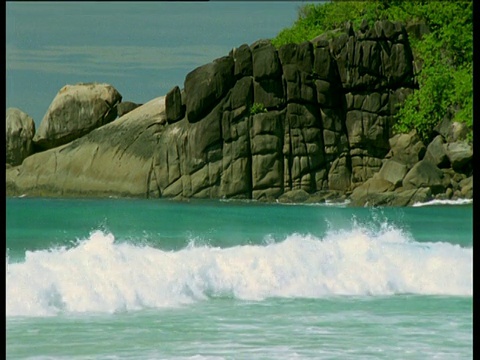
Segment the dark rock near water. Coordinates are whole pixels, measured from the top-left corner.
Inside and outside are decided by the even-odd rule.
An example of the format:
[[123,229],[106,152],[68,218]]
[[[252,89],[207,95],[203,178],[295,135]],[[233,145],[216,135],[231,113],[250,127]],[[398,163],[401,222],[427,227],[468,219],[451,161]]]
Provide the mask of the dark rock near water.
[[444,177],[443,173],[436,165],[431,162],[427,160],[422,160],[415,164],[412,168],[406,175],[402,182],[403,188],[407,190],[419,188],[423,187],[427,187],[431,189],[433,194],[439,193],[444,191],[446,186],[445,182],[443,181]]
[[[429,144],[424,144],[415,133],[394,135],[392,130],[398,106],[415,89],[413,59],[406,32],[402,24],[383,21],[371,28],[365,23],[357,33],[351,25],[301,44],[289,44],[277,49],[267,40],[260,40],[250,45],[244,44],[222,57],[195,69],[186,76],[183,91],[177,85],[163,97],[154,99],[110,122],[122,107],[121,96],[110,86],[88,88],[82,85],[66,99],[53,101],[47,117],[52,125],[47,133],[45,124],[35,138],[46,151],[27,155],[21,166],[7,167],[7,195],[72,196],[123,196],[183,199],[196,198],[227,198],[298,203],[351,200],[352,205],[404,206],[436,197],[469,197],[473,195],[472,150],[461,138],[462,132],[444,124],[438,128],[439,136]],[[67,87],[59,93],[74,90]]]
[[278,202],[283,203],[303,203],[307,201],[310,197],[310,194],[305,191],[306,190],[300,189],[296,189],[298,190],[292,190],[285,193],[278,197]]

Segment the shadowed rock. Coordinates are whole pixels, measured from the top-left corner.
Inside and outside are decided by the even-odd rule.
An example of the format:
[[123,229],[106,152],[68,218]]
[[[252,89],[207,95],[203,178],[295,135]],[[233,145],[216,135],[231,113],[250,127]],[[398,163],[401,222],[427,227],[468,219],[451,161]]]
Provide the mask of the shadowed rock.
[[116,110],[118,118],[119,117],[121,117],[131,111],[142,105],[143,104],[138,104],[133,102],[127,101],[126,102],[122,101],[116,105]]
[[34,121],[30,116],[19,109],[15,108],[8,108],[6,111],[6,163],[13,166],[20,165],[24,159],[33,154],[33,139],[35,132],[35,125]]
[[184,89],[186,94],[186,114],[189,121],[193,123],[200,120],[211,111],[218,102],[234,84],[234,63],[232,57],[227,56],[215,60],[211,63],[198,67],[186,76]]
[[173,123],[179,120],[184,117],[185,113],[185,106],[182,101],[182,97],[180,89],[177,85],[167,93],[165,101],[166,105],[166,115],[168,123]]

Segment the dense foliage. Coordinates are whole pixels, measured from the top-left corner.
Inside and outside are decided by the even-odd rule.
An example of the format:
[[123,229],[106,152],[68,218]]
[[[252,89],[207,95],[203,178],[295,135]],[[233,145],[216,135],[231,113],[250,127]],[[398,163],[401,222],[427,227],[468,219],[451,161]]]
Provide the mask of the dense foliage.
[[299,6],[298,18],[291,28],[284,29],[271,41],[277,47],[290,42],[298,43],[312,39],[325,32],[341,27],[349,20],[357,30],[364,18],[371,26],[377,20],[401,21],[405,24],[423,21],[431,31],[420,39],[411,37],[410,41],[416,62],[422,64],[421,71],[417,74],[418,88],[405,100],[396,117],[395,132],[407,132],[415,128],[424,141],[429,141],[433,135],[433,128],[445,117],[465,123],[470,129],[468,139],[472,142],[473,118],[473,1],[412,1],[390,0],[360,1],[337,1],[310,4]]

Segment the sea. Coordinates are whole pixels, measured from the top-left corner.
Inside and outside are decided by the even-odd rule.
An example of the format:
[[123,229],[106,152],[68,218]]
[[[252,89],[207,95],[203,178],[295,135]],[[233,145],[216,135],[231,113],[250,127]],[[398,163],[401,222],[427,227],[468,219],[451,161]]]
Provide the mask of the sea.
[[423,203],[408,207],[352,207],[348,203],[288,204],[235,200],[99,199],[10,198],[6,197],[6,359],[304,359],[473,359],[473,201]]

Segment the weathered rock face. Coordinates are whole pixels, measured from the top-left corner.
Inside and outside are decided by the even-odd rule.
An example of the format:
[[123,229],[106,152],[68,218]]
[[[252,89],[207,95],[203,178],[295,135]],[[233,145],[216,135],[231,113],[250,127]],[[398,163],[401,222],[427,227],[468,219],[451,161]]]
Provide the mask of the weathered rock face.
[[[355,189],[351,195],[352,205],[412,205],[416,202],[421,202],[433,199],[472,198],[474,189],[470,186],[472,177],[471,161],[472,151],[471,145],[465,142],[448,143],[442,135],[435,137],[425,150],[425,146],[418,138],[415,132],[396,135],[390,139],[391,149],[384,160],[380,171],[364,183]],[[387,188],[386,183],[392,186]]]
[[447,117],[443,119],[439,123],[435,128],[436,132],[440,135],[442,135],[445,140],[449,142],[452,142],[465,140],[468,131],[466,125],[462,123],[457,122],[453,122]]
[[44,150],[49,149],[65,144],[86,134],[95,129],[112,121],[117,118],[116,104],[121,102],[122,97],[115,88],[108,84],[84,83],[74,85],[67,85],[60,90],[49,107],[33,139],[35,145]]
[[8,108],[6,111],[6,163],[13,166],[20,165],[25,158],[33,154],[33,139],[35,132],[35,125],[34,121],[30,116],[19,109],[15,108]]
[[471,171],[470,167],[473,154],[472,147],[463,141],[459,141],[445,144],[445,151],[453,169],[465,173]]
[[[415,87],[411,52],[405,30],[401,25],[383,21],[370,30],[365,22],[357,33],[351,27],[320,36],[310,42],[286,45],[277,50],[266,39],[235,48],[228,55],[195,69],[186,76],[183,90],[176,86],[162,98],[156,99],[130,111],[114,122],[104,125],[69,143],[28,157],[21,166],[7,170],[7,194],[51,195],[227,198],[290,201],[328,201],[332,196],[342,198],[350,195],[353,205],[406,205],[436,197],[472,196],[472,146],[459,140],[460,132],[453,136],[440,134],[429,144],[423,144],[415,133],[392,135],[392,127],[397,107]],[[57,139],[59,131],[53,128],[51,139],[45,137],[44,144],[63,143]],[[110,118],[108,105],[101,118]],[[85,123],[94,122],[98,115],[91,115]]]
[[[364,28],[356,34],[351,28],[331,39],[318,38],[311,42],[283,46],[277,51],[268,40],[260,40],[249,46],[244,44],[227,56],[192,71],[185,80],[185,100],[181,99],[179,87],[172,89],[167,98],[167,112],[169,121],[178,125],[177,143],[163,142],[157,152],[170,165],[170,156],[174,156],[176,167],[170,171],[159,164],[164,180],[159,187],[162,193],[172,196],[275,198],[290,190],[301,189],[309,193],[327,189],[344,191],[351,190],[371,177],[380,169],[384,156],[388,153],[395,105],[413,89],[412,56],[403,26],[382,21],[373,29]],[[256,114],[250,112],[253,104],[260,105],[268,112]],[[175,183],[182,179],[193,185],[181,186]],[[186,115],[180,119],[184,105]],[[191,125],[180,125],[187,120]]]
[[233,84],[233,69],[234,65],[233,60],[230,56],[227,56],[213,61],[213,62],[202,66],[187,74],[185,81],[185,92],[188,94],[186,102],[186,110],[188,121],[194,123],[200,120],[211,111],[231,87]]
[[27,194],[37,196],[78,196],[95,197],[114,196],[137,197],[147,197],[153,194],[158,197],[158,188],[148,188],[148,183],[155,183],[155,175],[152,170],[155,159],[152,155],[156,146],[158,132],[166,125],[164,106],[164,97],[154,99],[130,112],[119,119],[95,130],[79,139],[56,148],[37,153],[25,159],[22,166],[8,169],[6,175],[7,193],[20,194]]

